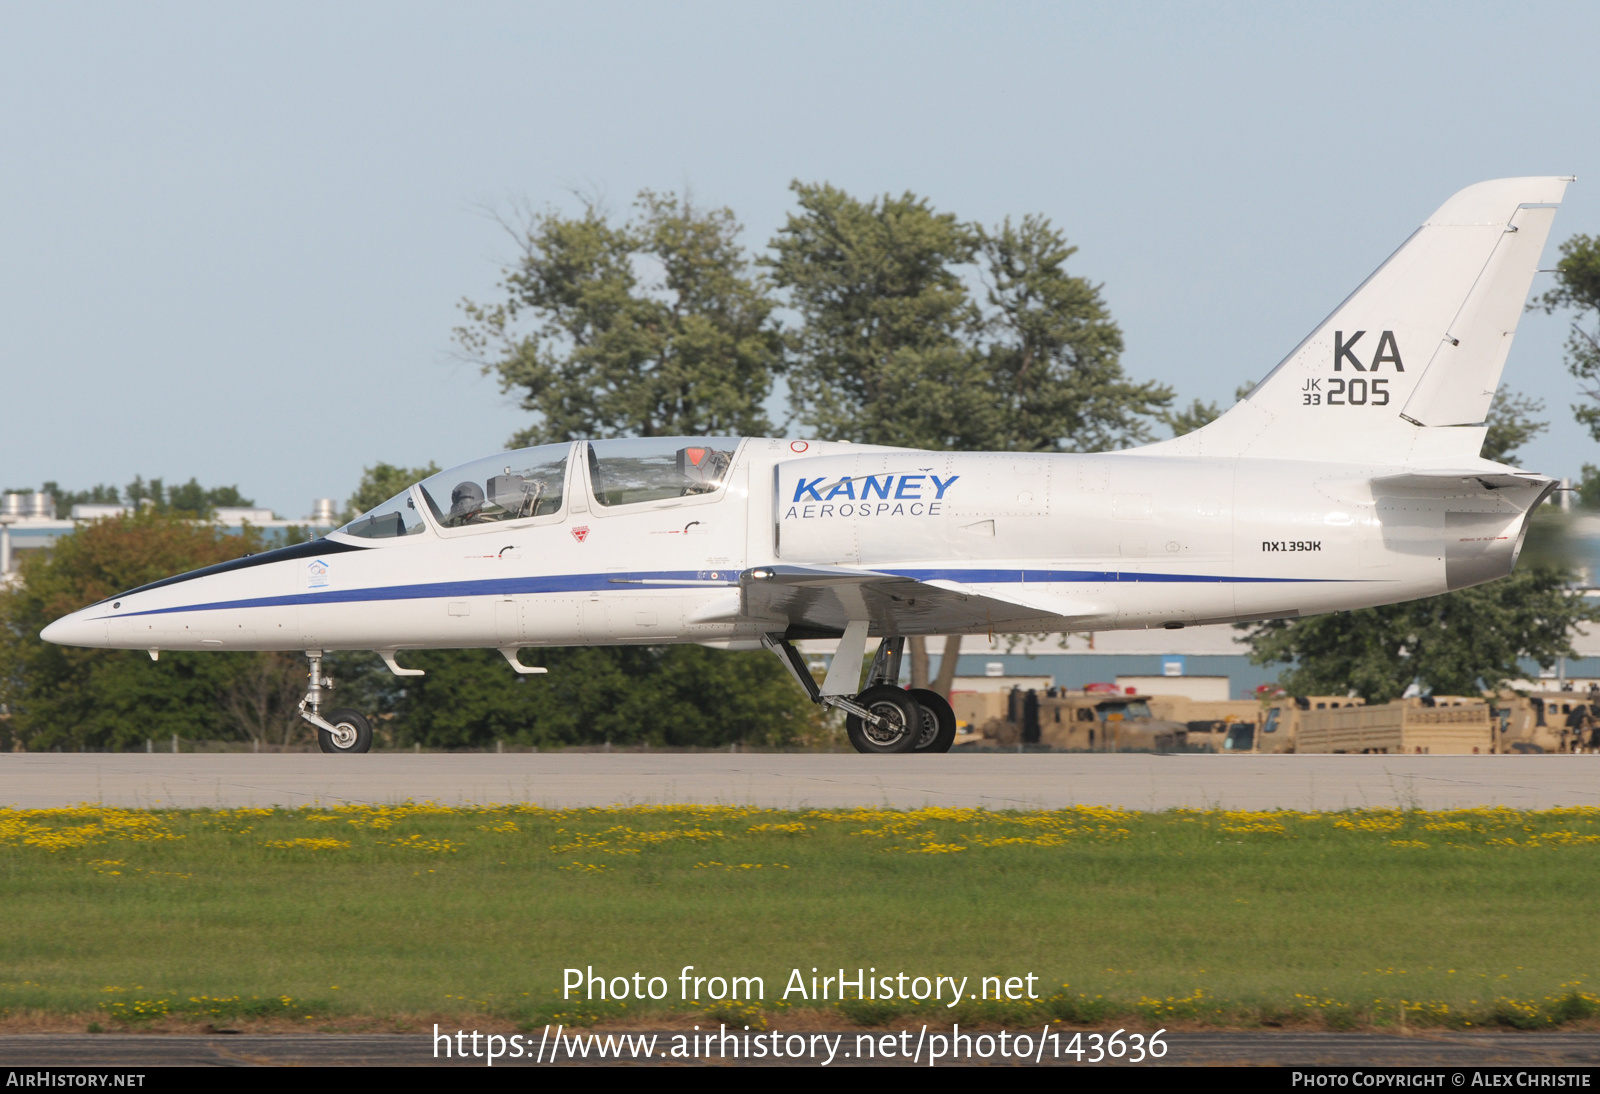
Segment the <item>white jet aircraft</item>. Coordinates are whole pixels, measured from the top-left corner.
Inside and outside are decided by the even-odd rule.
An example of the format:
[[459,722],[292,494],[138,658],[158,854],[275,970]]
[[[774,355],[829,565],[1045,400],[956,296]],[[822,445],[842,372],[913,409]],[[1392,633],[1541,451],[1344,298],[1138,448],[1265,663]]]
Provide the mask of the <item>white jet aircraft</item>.
[[[711,437],[579,441],[502,453],[429,477],[324,538],[187,573],[123,593],[51,623],[42,638],[77,646],[163,650],[304,650],[311,664],[302,712],[327,752],[366,752],[371,728],[359,711],[321,711],[323,650],[375,650],[398,676],[402,649],[497,648],[517,673],[544,672],[519,661],[519,650],[543,646],[688,643],[774,651],[814,701],[844,710],[854,747],[868,753],[947,751],[956,720],[943,696],[896,686],[906,635],[1176,627],[1294,617],[1421,598],[1490,581],[1512,571],[1532,511],[1557,485],[1551,478],[1480,459],[1487,414],[1567,177],[1531,177],[1482,182],[1454,195],[1238,404],[1200,431],[1136,449],[1100,455],[936,452],[818,441]],[[791,642],[827,636],[841,641],[820,687]],[[870,636],[881,639],[862,688],[861,668]]]

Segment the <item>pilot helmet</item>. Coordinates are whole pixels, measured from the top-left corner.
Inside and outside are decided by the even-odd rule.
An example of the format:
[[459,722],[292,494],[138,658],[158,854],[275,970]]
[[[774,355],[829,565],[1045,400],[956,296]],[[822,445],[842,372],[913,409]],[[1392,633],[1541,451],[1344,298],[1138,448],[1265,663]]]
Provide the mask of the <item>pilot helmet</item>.
[[456,519],[472,515],[483,508],[485,494],[483,489],[474,482],[468,481],[458,484],[452,491],[450,517]]

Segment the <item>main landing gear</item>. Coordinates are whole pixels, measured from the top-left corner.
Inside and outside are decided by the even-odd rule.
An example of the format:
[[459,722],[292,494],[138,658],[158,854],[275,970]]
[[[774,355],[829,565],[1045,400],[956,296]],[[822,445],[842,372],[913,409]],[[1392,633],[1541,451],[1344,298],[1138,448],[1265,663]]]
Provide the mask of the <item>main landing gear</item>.
[[850,623],[823,685],[816,684],[797,649],[780,635],[766,635],[763,644],[776,653],[814,702],[845,711],[847,736],[856,751],[871,754],[948,753],[956,735],[956,718],[946,698],[928,689],[903,689],[897,684],[905,641],[903,637],[883,637],[867,675],[865,689],[850,697],[858,678],[850,669],[859,664],[865,646],[867,623]]
[[324,719],[319,713],[322,690],[333,688],[333,679],[322,677],[320,669],[322,650],[307,651],[309,666],[307,693],[298,708],[302,718],[316,727],[320,750],[325,753],[365,753],[371,749],[372,733],[370,724],[364,715],[352,709],[342,708],[331,710]]

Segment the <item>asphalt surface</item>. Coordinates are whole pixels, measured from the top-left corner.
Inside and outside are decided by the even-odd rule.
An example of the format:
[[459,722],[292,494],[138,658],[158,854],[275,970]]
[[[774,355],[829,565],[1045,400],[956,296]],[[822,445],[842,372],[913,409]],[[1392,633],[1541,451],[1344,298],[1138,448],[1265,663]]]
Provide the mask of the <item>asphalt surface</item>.
[[[1168,1055],[1146,1063],[1167,1066],[1242,1065],[1381,1067],[1558,1067],[1591,1068],[1600,1065],[1600,1033],[1429,1033],[1410,1036],[1352,1033],[1233,1032],[1178,1032],[1167,1033]],[[180,1066],[485,1066],[485,1059],[434,1058],[428,1034],[315,1034],[179,1036],[140,1034],[43,1034],[0,1036],[0,1068],[47,1067],[122,1069]],[[833,1066],[868,1064],[910,1066],[911,1060],[863,1060],[854,1054],[857,1036],[874,1036],[853,1028],[828,1035],[844,1037]],[[599,1059],[546,1052],[543,1063],[597,1065]],[[775,1063],[770,1059],[715,1059],[695,1061],[704,1064]],[[657,1033],[657,1056],[650,1063],[668,1063],[658,1056],[670,1043],[671,1033]],[[537,1061],[500,1059],[498,1067],[540,1066]],[[1047,1052],[1041,1063],[1078,1066],[1071,1057],[1052,1061]],[[819,1064],[821,1060],[809,1058],[787,1063]],[[1018,1063],[991,1057],[988,1063]]]
[[995,754],[896,757],[820,754],[515,753],[511,754],[34,754],[0,753],[0,808],[58,808],[86,802],[138,807],[209,807],[389,804],[410,800],[447,804],[534,803],[554,807],[657,803],[741,804],[768,807],[938,806],[1034,809],[1089,804],[1146,810],[1180,807],[1335,809],[1358,807],[1446,808],[1500,805],[1523,808],[1600,804],[1600,756],[1268,756],[1105,754]]

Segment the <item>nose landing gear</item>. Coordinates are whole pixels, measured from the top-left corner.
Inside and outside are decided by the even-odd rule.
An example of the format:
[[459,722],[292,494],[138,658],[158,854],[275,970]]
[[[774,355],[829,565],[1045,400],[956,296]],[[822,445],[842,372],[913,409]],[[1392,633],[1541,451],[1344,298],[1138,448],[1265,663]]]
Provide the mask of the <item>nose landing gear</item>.
[[321,694],[324,689],[333,689],[333,680],[321,676],[320,665],[323,651],[307,651],[309,667],[307,691],[298,708],[302,718],[316,727],[320,751],[327,753],[364,753],[370,750],[372,738],[371,726],[365,716],[353,709],[341,708],[330,711],[325,719],[319,713]]

